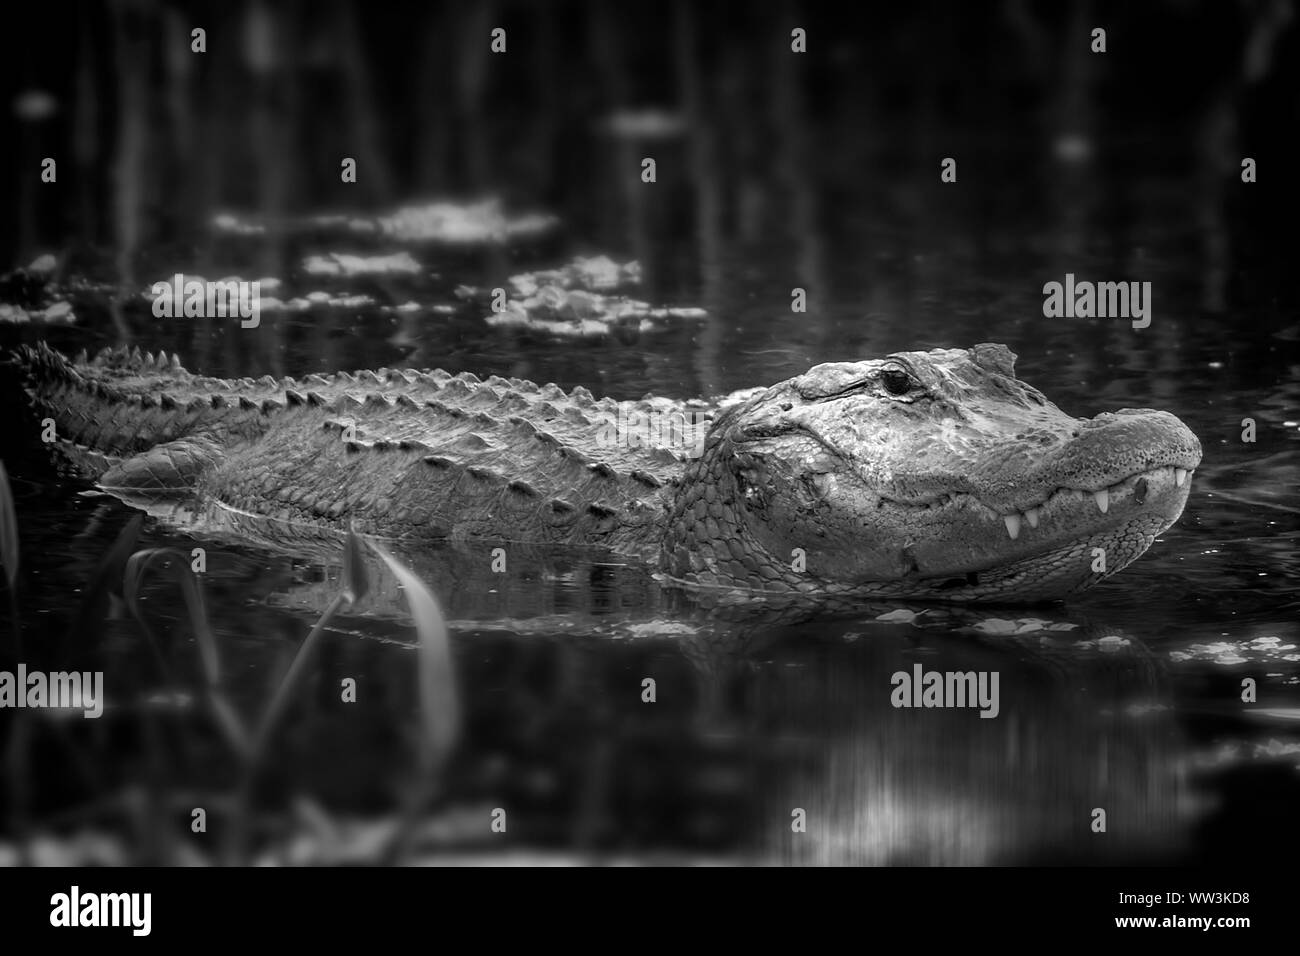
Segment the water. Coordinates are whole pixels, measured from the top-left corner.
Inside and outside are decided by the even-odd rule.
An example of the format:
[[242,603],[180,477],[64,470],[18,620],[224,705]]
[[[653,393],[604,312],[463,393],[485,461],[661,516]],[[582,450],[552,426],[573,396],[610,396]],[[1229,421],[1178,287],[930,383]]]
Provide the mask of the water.
[[[114,321],[102,290],[81,295],[74,327],[6,329],[6,343],[44,338],[68,352],[129,342],[178,354],[192,371],[221,376],[293,375],[390,366],[518,376],[623,399],[653,394],[710,398],[795,375],[818,362],[1001,341],[1019,354],[1017,373],[1072,415],[1151,406],[1177,413],[1199,436],[1205,451],[1184,515],[1134,566],[1069,604],[979,610],[882,604],[849,618],[793,624],[761,615],[722,622],[616,557],[555,551],[513,553],[506,574],[485,574],[486,549],[435,549],[409,558],[444,605],[450,624],[464,731],[443,782],[405,843],[413,859],[924,863],[1207,862],[1300,850],[1292,812],[1300,793],[1300,647],[1296,486],[1300,473],[1295,298],[1286,257],[1270,242],[1288,186],[1242,198],[1232,176],[1205,179],[1193,116],[1134,126],[1111,143],[1094,131],[964,127],[951,148],[963,155],[959,184],[944,185],[910,161],[943,127],[881,112],[875,136],[836,138],[855,124],[844,107],[805,129],[809,173],[730,179],[703,159],[660,184],[667,200],[620,206],[613,188],[557,209],[566,228],[547,239],[481,252],[409,245],[430,276],[335,281],[306,275],[296,266],[308,253],[388,250],[392,243],[306,234],[280,247],[284,298],[321,289],[372,295],[375,305],[265,314],[257,331],[223,319],[152,320],[143,301]],[[146,583],[142,606],[178,676],[159,686],[138,625],[111,605],[81,610],[100,560],[135,511],[56,469],[22,411],[12,369],[5,369],[6,453],[22,534],[21,610],[29,661],[104,670],[114,693],[104,721],[35,723],[27,769],[7,776],[6,809],[21,805],[58,859],[218,859],[214,841],[189,829],[195,805],[220,818],[238,772],[203,713],[194,637],[179,589],[161,576]],[[370,860],[412,784],[417,713],[413,631],[392,581],[332,623],[254,799],[252,859],[302,861]],[[207,549],[204,598],[224,658],[222,685],[236,708],[250,717],[267,704],[297,646],[339,586],[338,561],[270,551],[149,517],[139,546]],[[704,308],[709,315],[583,339],[489,326],[453,292],[593,251],[642,261],[647,302]],[[1153,282],[1153,324],[1139,331],[1121,319],[1044,319],[1042,285],[1065,277]],[[1000,673],[1000,713],[891,707],[891,675],[915,666]],[[140,284],[181,271],[259,276],[260,246],[227,236],[194,253],[158,248]],[[791,316],[791,288],[809,290],[808,314]],[[425,307],[411,314],[382,310],[411,298]],[[356,703],[340,701],[343,679],[357,680]],[[1242,703],[1244,678],[1256,681],[1256,703]],[[506,811],[506,832],[491,830],[495,810]],[[1242,441],[1244,418],[1255,421],[1255,442]]]
[[[749,258],[719,266],[714,281],[729,293],[703,327],[677,328],[632,344],[512,338],[460,316],[440,327],[422,315],[414,351],[391,318],[370,313],[273,321],[254,338],[231,328],[175,323],[150,339],[206,373],[239,376],[414,364],[534,377],[622,397],[704,394],[787,378],[814,363],[893,350],[1003,340],[1020,352],[1019,374],[1076,415],[1120,406],[1169,408],[1194,428],[1207,451],[1183,519],[1117,579],[1067,605],[970,611],[915,608],[914,621],[876,620],[892,608],[867,608],[862,618],[791,625],[757,619],[730,625],[711,620],[637,568],[565,553],[515,556],[506,575],[477,574],[487,555],[433,552],[418,567],[448,608],[466,732],[421,846],[424,852],[487,858],[786,859],[804,862],[1022,862],[1196,860],[1295,831],[1281,815],[1300,768],[1300,642],[1295,615],[1297,430],[1279,421],[1295,390],[1287,378],[1287,330],[1272,331],[1267,309],[1234,323],[1248,340],[1225,348],[1222,321],[1165,322],[1196,304],[1156,300],[1157,320],[1145,334],[1102,320],[1047,321],[1033,313],[1038,290],[1023,280],[992,294],[930,275],[925,252],[902,256],[866,294],[887,298],[890,285],[911,290],[899,318],[863,307],[857,289],[818,309],[813,336],[767,295],[762,275],[781,267],[777,249],[761,269]],[[265,789],[268,808],[307,802],[358,828],[391,812],[409,774],[416,695],[410,676],[413,637],[395,590],[336,620]],[[66,633],[97,561],[133,512],[112,498],[86,496],[87,485],[57,475],[28,429],[10,462],[23,532],[26,639],[137,687],[148,660],[130,618]],[[268,554],[233,541],[187,536],[151,519],[141,545],[207,548],[206,603],[225,655],[231,697],[251,714],[264,704],[292,653],[337,586],[338,572],[311,555]],[[1000,672],[1002,713],[986,721],[972,711],[897,710],[889,705],[890,676],[919,662],[927,669]],[[183,720],[189,772],[167,768],[165,794],[184,785],[220,789],[226,780],[191,698],[156,705]],[[100,795],[149,781],[145,742],[100,739],[84,739]],[[86,784],[63,766],[38,781],[39,804],[64,825],[94,826]],[[181,669],[194,666],[187,615],[177,588],[154,581],[143,604],[157,631],[181,635],[170,656]],[[299,822],[301,854],[345,856],[348,838],[317,839]],[[342,678],[359,681],[358,704],[339,703]],[[1258,443],[1242,444],[1240,418],[1257,418]],[[1258,704],[1240,704],[1243,677],[1258,681]],[[494,808],[508,811],[505,835],[485,828]],[[790,834],[794,809],[807,811],[808,834]],[[1095,807],[1108,814],[1106,835],[1090,832]],[[656,702],[641,701],[645,677],[656,680]],[[64,337],[91,346],[80,328]]]

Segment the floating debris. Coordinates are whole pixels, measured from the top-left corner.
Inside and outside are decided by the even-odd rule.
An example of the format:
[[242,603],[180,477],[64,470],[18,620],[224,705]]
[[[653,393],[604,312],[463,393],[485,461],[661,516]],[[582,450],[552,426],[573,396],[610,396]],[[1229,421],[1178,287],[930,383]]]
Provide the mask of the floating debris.
[[[571,262],[560,268],[521,273],[506,280],[506,284],[517,297],[535,296],[548,287],[561,291],[579,290],[608,292],[618,288],[639,285],[642,280],[642,271],[639,262],[632,260],[622,264],[603,255],[591,257],[575,257]],[[462,300],[485,300],[491,295],[492,291],[482,287],[458,285],[453,293]]]
[[303,269],[308,273],[314,275],[349,276],[383,274],[411,274],[420,272],[422,267],[407,251],[385,255],[365,256],[337,253],[311,256],[304,260]]
[[271,297],[261,297],[260,307],[263,312],[282,311],[304,312],[314,308],[363,308],[375,305],[375,299],[366,295],[334,295],[320,291],[308,293],[305,297],[295,297],[286,301]]
[[455,245],[484,245],[538,237],[551,231],[560,223],[557,216],[535,213],[512,215],[505,211],[499,198],[490,198],[472,202],[445,201],[402,207],[389,215],[376,217],[329,214],[268,220],[223,213],[211,219],[214,230],[235,235],[246,235],[335,232],[382,236],[393,240],[415,242],[438,242]]
[[43,313],[33,313],[33,318],[42,319],[47,322],[61,324],[72,324],[75,320],[75,314],[70,303],[66,301],[57,302],[45,309]]
[[[47,302],[50,295],[50,276],[43,271],[20,267],[0,276],[0,301],[29,310],[41,308]],[[43,264],[39,258],[36,262]]]
[[[1076,624],[1066,622],[1050,623],[1042,619],[1028,618],[1013,620],[990,618],[971,626],[970,630],[990,635],[1001,636],[1026,634],[1044,631],[1063,631],[1077,628]],[[1081,642],[1078,646],[1087,646],[1088,642]]]
[[637,110],[623,109],[610,114],[603,122],[603,128],[615,138],[633,140],[659,140],[676,138],[685,134],[687,124],[683,113],[664,109],[648,108]]
[[[656,320],[691,320],[707,317],[705,310],[693,307],[659,307],[619,294],[604,294],[610,290],[639,284],[643,277],[637,261],[620,263],[602,255],[591,257],[577,257],[563,267],[519,274],[508,279],[505,283],[512,295],[485,318],[489,325],[501,327],[524,327],[561,336],[597,336],[606,334],[614,327],[639,331],[652,331]],[[495,298],[497,290],[460,284],[453,292],[458,299],[479,303]]]
[[8,304],[0,304],[0,323],[23,324],[31,322],[55,325],[71,325],[76,323],[77,317],[70,302],[60,301],[43,310],[39,309],[27,310],[20,306]]
[[1229,666],[1267,659],[1290,661],[1300,661],[1300,654],[1295,654],[1296,644],[1282,644],[1280,639],[1275,637],[1260,637],[1250,641],[1236,642],[1224,641],[1205,644],[1193,644],[1182,650],[1171,651],[1169,657],[1174,662],[1200,661]]
[[378,311],[387,315],[407,315],[422,312],[426,312],[438,315],[452,315],[458,310],[457,306],[449,304],[431,304],[423,305],[414,301],[408,301],[399,305],[382,305],[378,307]]
[[540,288],[535,294],[519,299],[509,299],[502,310],[492,312],[485,318],[489,325],[501,327],[525,327],[558,335],[589,336],[606,334],[614,326],[634,328],[640,332],[654,329],[654,320],[673,319],[683,320],[703,318],[706,314],[704,310],[696,308],[656,308],[647,303],[619,295],[609,296],[578,290],[568,291],[552,284]]
[[1108,635],[1095,640],[1079,641],[1077,647],[1112,653],[1132,646],[1131,641],[1127,638],[1117,635]]
[[39,256],[27,267],[27,271],[35,275],[45,275],[54,272],[57,267],[57,259],[53,254],[47,253]]
[[62,297],[70,290],[53,283],[58,262],[55,256],[47,253],[39,256],[27,267],[20,267],[0,276],[0,323],[21,324],[32,322],[67,325],[76,321],[72,303]]
[[640,285],[642,278],[642,271],[639,262],[633,260],[620,264],[605,255],[590,257],[577,257],[564,267],[521,274],[510,278],[507,283],[518,295],[525,296],[535,294],[546,285],[566,290],[576,289],[594,291],[609,291],[626,286]]
[[1255,762],[1267,763],[1272,761],[1289,763],[1294,760],[1296,769],[1300,770],[1300,743],[1272,738],[1263,743],[1248,741],[1225,741],[1214,748],[1205,750],[1191,757],[1190,764],[1199,769],[1217,769],[1236,764]]
[[443,202],[401,208],[389,216],[379,217],[373,224],[383,236],[410,241],[432,241],[468,245],[505,242],[542,235],[554,229],[560,223],[556,216],[542,214],[506,215],[498,199],[494,198],[467,204]]
[[266,226],[262,224],[247,222],[231,214],[217,214],[212,221],[213,227],[218,231],[241,235],[261,235],[267,231]]

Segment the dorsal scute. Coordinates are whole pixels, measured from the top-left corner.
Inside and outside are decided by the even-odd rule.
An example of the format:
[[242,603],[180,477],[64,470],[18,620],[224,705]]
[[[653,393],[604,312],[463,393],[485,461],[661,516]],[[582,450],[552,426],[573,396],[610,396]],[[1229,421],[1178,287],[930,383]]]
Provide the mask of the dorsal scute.
[[[692,409],[660,398],[621,404],[578,387],[566,392],[560,385],[494,375],[482,380],[474,373],[389,368],[323,375],[226,379],[194,375],[184,368],[176,351],[147,354],[137,347],[101,350],[92,360],[82,354],[75,362],[41,342],[19,351],[37,393],[50,381],[84,395],[78,416],[94,415],[95,405],[123,406],[121,427],[130,428],[130,416],[178,416],[173,433],[214,429],[236,443],[258,442],[271,429],[292,428],[305,415],[303,435],[318,434],[323,421],[343,415],[350,419],[356,453],[410,454],[414,462],[430,454],[443,455],[459,466],[489,469],[507,481],[520,480],[548,496],[595,481],[626,485],[634,495],[673,481],[689,456],[689,444],[656,444],[628,431],[629,416]],[[704,424],[696,423],[684,438],[701,439]],[[156,434],[157,426],[140,427],[141,433]],[[292,434],[277,431],[275,440],[283,442]]]

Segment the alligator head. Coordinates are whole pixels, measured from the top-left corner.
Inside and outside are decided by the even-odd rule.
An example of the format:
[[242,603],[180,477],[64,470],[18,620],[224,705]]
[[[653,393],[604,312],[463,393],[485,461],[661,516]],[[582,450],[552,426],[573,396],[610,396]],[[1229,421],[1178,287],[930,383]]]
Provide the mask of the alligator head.
[[1014,355],[1003,345],[983,344],[969,349],[896,353],[878,361],[822,364],[723,412],[713,425],[700,458],[687,471],[668,521],[662,567],[673,577],[704,585],[746,583],[758,588],[832,595],[990,601],[1053,599],[1085,589],[1128,565],[1179,517],[1190,491],[1189,473],[1201,462],[1200,442],[1178,418],[1164,411],[1125,409],[1088,419],[1072,418],[1014,375]]

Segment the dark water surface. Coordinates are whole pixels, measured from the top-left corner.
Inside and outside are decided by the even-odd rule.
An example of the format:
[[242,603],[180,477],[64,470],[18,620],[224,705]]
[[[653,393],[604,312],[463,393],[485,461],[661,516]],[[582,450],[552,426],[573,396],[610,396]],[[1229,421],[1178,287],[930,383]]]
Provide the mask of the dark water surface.
[[[270,318],[254,333],[209,320],[180,320],[140,335],[140,342],[180,353],[192,371],[225,376],[298,374],[339,368],[428,366],[525,376],[629,399],[645,392],[703,397],[796,374],[812,364],[905,349],[1004,341],[1020,354],[1019,374],[1073,414],[1147,405],[1175,411],[1200,436],[1206,452],[1183,519],[1118,578],[1064,606],[973,610],[912,608],[915,618],[871,607],[858,619],[787,626],[760,618],[734,625],[711,621],[637,568],[571,554],[515,554],[506,575],[487,574],[488,549],[453,549],[412,557],[450,618],[466,729],[427,845],[444,853],[535,858],[608,853],[619,857],[959,863],[1191,860],[1242,853],[1258,841],[1293,842],[1300,741],[1300,640],[1296,620],[1296,434],[1295,331],[1264,302],[1215,316],[1200,309],[1199,271],[1157,241],[1142,249],[1149,274],[1181,277],[1157,284],[1152,327],[1138,331],[1117,320],[1042,319],[1040,285],[1056,274],[1035,241],[974,265],[955,241],[877,240],[860,245],[861,272],[816,306],[816,327],[791,320],[770,278],[789,268],[781,248],[755,250],[709,269],[701,285],[665,291],[684,302],[707,302],[710,318],[630,342],[528,340],[485,327],[476,313],[396,320],[368,312]],[[306,702],[293,715],[267,801],[284,809],[308,799],[343,821],[390,815],[411,763],[405,732],[416,710],[410,626],[392,583],[332,626]],[[69,660],[99,660],[109,681],[148,663],[129,618],[64,636],[97,563],[133,511],[55,473],[31,428],[19,432],[10,464],[24,541],[23,613],[30,645],[53,642]],[[336,590],[339,573],[312,556],[273,555],[227,540],[189,536],[151,518],[141,544],[207,548],[206,601],[227,660],[231,697],[251,710],[271,692],[297,643]],[[980,720],[975,711],[902,711],[889,706],[890,676],[919,662],[928,669],[1000,672],[1001,714]],[[102,790],[141,788],[150,775],[144,742],[97,740],[117,756],[96,768]],[[155,583],[144,604],[156,627],[192,639],[178,590]],[[87,785],[63,767],[38,784],[44,800],[76,819]],[[220,787],[219,765],[206,766],[199,746],[186,785]],[[76,329],[54,340],[67,348],[113,342]],[[351,675],[361,686],[358,704],[338,702],[338,681]],[[483,824],[497,806],[509,811],[507,834],[488,834]],[[1258,681],[1258,704],[1239,703],[1243,677]],[[792,809],[808,811],[808,834],[790,834]],[[1241,443],[1242,417],[1257,419],[1258,442]],[[1107,811],[1107,834],[1090,832],[1094,807]],[[642,678],[657,680],[657,703],[641,702]],[[455,281],[493,266],[461,261]],[[1104,271],[1112,250],[1086,261]],[[184,808],[151,806],[179,820]]]
[[[1294,227],[1295,191],[1274,161],[1270,183],[1240,184],[1232,148],[1216,139],[1212,95],[1166,116],[1137,90],[1107,88],[1108,120],[1091,125],[1065,107],[1043,115],[966,88],[958,69],[917,93],[904,78],[877,91],[868,124],[847,94],[780,139],[746,123],[721,125],[714,147],[731,159],[803,138],[768,176],[676,141],[658,148],[665,172],[651,201],[608,171],[618,157],[607,151],[571,172],[555,236],[481,251],[302,233],[278,249],[281,300],[317,290],[367,293],[374,306],[266,313],[255,331],[228,319],[154,319],[142,299],[112,317],[107,291],[82,295],[72,327],[5,326],[2,345],[45,339],[66,352],[123,344],[178,354],[191,372],[217,376],[280,376],[388,366],[518,376],[627,400],[653,394],[709,398],[794,376],[815,363],[1000,341],[1019,355],[1017,374],[1077,417],[1125,407],[1165,408],[1187,422],[1205,448],[1184,515],[1140,560],[1104,585],[1064,605],[973,609],[888,605],[830,622],[718,621],[638,567],[597,555],[512,549],[506,574],[488,573],[489,548],[454,546],[405,556],[442,602],[451,627],[463,729],[458,749],[410,844],[415,859],[780,861],[938,864],[1253,861],[1300,850],[1300,597],[1300,375],[1294,260],[1276,238]],[[101,560],[135,511],[55,467],[23,405],[13,368],[3,369],[5,453],[23,540],[20,602],[28,660],[104,672],[110,693],[104,720],[36,724],[29,766],[6,770],[6,835],[25,806],[28,826],[79,860],[216,859],[208,841],[189,832],[192,807],[226,807],[236,771],[201,709],[193,631],[178,587],[151,577],[142,604],[179,676],[173,687],[150,684],[151,657],[134,621],[110,607],[81,614]],[[333,621],[254,800],[255,860],[365,861],[411,786],[417,705],[412,629],[396,583],[373,568],[375,593]],[[224,658],[223,688],[243,714],[264,707],[302,639],[339,587],[338,561],[269,551],[149,515],[139,545],[207,549],[204,597]],[[646,302],[704,308],[708,316],[574,339],[492,326],[453,292],[595,253],[642,262]],[[1142,330],[1121,319],[1043,318],[1043,285],[1065,277],[1153,283],[1152,324]],[[999,672],[1001,713],[893,708],[890,675],[919,663],[929,670]],[[238,236],[141,250],[137,287],[185,270],[209,277],[268,275],[263,248]],[[329,281],[300,270],[306,254],[392,252],[402,247],[422,264],[420,276]],[[939,183],[938,156],[962,156],[958,184]],[[943,102],[981,108],[950,126]],[[791,315],[793,287],[808,289],[808,314]],[[358,680],[357,703],[339,701],[345,677]],[[1241,702],[1243,678],[1257,682],[1257,703]],[[642,702],[642,679],[656,680],[657,702]],[[507,811],[506,833],[489,829],[495,808]],[[806,811],[807,833],[792,833],[794,811]],[[412,300],[417,312],[382,311]]]

